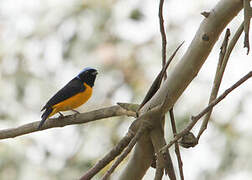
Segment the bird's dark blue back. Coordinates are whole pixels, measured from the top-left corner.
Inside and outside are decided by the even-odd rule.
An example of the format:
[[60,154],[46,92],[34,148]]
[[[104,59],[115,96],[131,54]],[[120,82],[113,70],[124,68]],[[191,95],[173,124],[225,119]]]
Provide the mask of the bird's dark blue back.
[[41,111],[42,111],[47,108],[49,108],[71,97],[75,95],[80,92],[83,92],[86,88],[83,84],[79,78],[76,77],[73,79],[61,89],[50,99],[42,109]]

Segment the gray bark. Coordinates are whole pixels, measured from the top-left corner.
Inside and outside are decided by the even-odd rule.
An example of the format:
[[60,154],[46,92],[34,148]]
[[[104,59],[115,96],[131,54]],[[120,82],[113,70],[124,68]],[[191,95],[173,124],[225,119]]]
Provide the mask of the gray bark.
[[[156,94],[153,97],[142,109],[141,113],[145,113],[150,108],[162,103],[166,96],[168,95],[169,99],[165,104],[166,112],[170,109],[178,99],[190,83],[198,73],[208,56],[219,37],[221,33],[229,22],[233,19],[242,8],[243,1],[239,0],[220,0],[218,4],[210,11],[210,15],[203,20],[190,45],[180,61],[175,67],[168,75],[168,77]],[[143,177],[150,166],[154,154],[152,143],[148,135],[146,135],[137,143],[132,156],[126,167],[120,175],[119,180],[139,180]]]

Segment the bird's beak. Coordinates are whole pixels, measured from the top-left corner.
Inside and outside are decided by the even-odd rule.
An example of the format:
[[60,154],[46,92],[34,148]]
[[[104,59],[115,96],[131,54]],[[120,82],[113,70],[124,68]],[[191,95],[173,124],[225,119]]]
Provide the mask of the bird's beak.
[[97,75],[99,73],[96,71],[91,73],[93,74],[91,75]]

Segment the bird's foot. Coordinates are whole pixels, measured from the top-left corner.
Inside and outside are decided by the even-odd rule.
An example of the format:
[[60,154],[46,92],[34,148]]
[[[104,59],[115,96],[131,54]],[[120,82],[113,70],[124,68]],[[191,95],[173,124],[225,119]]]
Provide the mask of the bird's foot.
[[58,117],[62,118],[65,117],[61,112],[57,112],[61,115]]
[[72,109],[70,110],[76,113],[74,114],[79,114],[81,113],[76,110]]

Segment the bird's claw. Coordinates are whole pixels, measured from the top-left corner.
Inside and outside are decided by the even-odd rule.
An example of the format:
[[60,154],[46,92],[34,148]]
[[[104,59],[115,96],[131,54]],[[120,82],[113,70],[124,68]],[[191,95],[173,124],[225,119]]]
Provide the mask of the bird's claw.
[[75,112],[75,114],[79,114],[81,113],[76,110],[72,109],[73,112]]
[[63,118],[64,116],[61,112],[57,112],[60,114],[60,118]]

